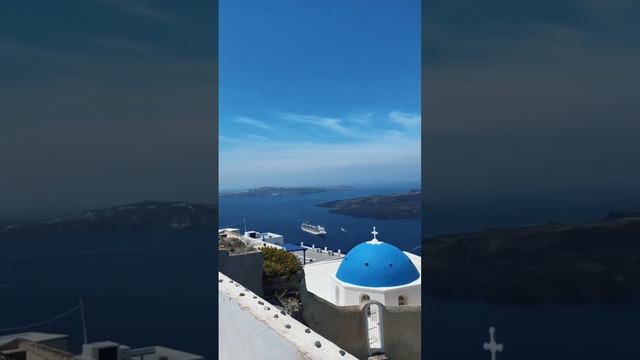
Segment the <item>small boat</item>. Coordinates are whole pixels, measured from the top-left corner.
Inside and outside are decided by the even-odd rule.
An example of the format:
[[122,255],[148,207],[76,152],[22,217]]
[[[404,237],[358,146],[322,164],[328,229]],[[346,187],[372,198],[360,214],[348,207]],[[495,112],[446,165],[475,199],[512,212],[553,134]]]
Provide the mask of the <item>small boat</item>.
[[324,227],[320,225],[312,225],[307,221],[301,224],[301,230],[311,234],[319,236],[323,236],[327,233]]

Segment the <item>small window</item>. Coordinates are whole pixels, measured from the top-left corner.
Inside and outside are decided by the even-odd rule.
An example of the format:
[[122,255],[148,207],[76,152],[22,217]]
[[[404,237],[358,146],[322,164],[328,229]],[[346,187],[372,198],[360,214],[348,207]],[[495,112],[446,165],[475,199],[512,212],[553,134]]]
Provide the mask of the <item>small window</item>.
[[398,296],[398,305],[400,306],[405,305],[407,304],[406,297],[402,295]]
[[365,294],[362,294],[360,298],[360,302],[362,303],[364,302],[368,302],[370,299],[369,295]]

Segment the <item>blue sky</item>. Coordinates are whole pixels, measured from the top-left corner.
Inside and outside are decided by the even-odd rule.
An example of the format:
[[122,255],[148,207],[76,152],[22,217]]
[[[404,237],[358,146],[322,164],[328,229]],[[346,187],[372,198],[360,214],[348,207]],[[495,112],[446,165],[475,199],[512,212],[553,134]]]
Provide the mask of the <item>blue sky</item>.
[[270,185],[312,185],[369,182],[420,181],[420,2],[416,0],[399,1],[332,1],[314,2],[286,1],[226,0],[220,2],[219,90],[220,94],[219,126],[220,132],[220,189]]

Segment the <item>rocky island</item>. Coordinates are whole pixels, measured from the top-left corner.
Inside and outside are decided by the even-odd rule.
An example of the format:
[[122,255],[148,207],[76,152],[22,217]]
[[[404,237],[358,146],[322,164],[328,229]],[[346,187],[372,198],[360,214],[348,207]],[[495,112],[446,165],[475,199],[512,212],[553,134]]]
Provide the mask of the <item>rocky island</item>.
[[622,302],[640,299],[640,213],[612,212],[603,220],[582,224],[548,224],[539,226],[494,228],[465,234],[423,239],[423,272],[425,276],[425,290],[427,295],[438,297],[476,298],[495,303],[524,304],[549,303]]
[[219,196],[222,197],[240,197],[263,196],[273,196],[296,195],[300,195],[326,192],[331,191],[348,191],[353,189],[348,186],[315,187],[276,187],[266,186],[264,187],[254,188],[240,191],[226,192],[221,192]]
[[217,220],[217,209],[215,205],[207,204],[198,204],[183,202],[169,202],[150,201],[131,204],[84,211],[75,214],[38,221],[24,222],[0,225],[0,238],[32,236],[86,232],[91,233],[107,233],[146,230],[177,230],[204,227],[215,227]]
[[337,213],[351,216],[375,219],[417,219],[420,217],[421,199],[421,192],[417,191],[412,191],[407,193],[383,195],[374,195],[350,199],[333,201],[315,205],[319,207],[331,208],[330,213]]

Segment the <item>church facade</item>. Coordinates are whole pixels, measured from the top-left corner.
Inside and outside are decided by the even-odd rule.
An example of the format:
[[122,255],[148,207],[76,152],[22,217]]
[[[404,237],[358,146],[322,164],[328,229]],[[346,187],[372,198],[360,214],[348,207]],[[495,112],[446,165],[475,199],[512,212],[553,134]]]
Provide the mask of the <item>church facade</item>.
[[311,263],[304,266],[305,277],[301,292],[304,319],[312,328],[351,352],[359,358],[382,354],[397,358],[420,358],[421,272],[421,257],[401,250],[393,245],[377,238],[378,232],[373,228],[373,238],[354,247],[343,258],[315,263]]
[[305,266],[305,276],[307,289],[316,295],[333,304],[340,306],[357,305],[370,301],[375,301],[385,306],[421,305],[421,258],[415,254],[404,252],[393,245],[376,239],[378,232],[373,229],[373,239],[355,246],[344,258],[312,264]]

